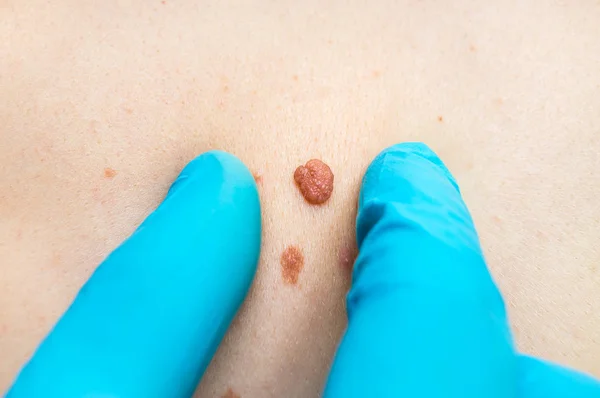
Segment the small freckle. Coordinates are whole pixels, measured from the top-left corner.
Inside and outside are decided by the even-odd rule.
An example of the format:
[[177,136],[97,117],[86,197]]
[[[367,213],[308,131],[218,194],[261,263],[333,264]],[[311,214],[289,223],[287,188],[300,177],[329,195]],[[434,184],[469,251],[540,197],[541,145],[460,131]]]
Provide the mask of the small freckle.
[[304,266],[304,257],[301,251],[298,247],[294,246],[288,246],[282,254],[280,258],[281,270],[283,279],[286,284],[295,285],[297,284],[300,274]]
[[442,123],[444,121],[443,116],[441,116],[441,115],[437,117],[438,122]]
[[133,113],[133,109],[131,108],[124,108],[125,112],[130,115]]
[[104,171],[104,177],[107,178],[112,178],[116,176],[117,175],[117,171],[111,168],[105,168]]
[[298,75],[293,75],[293,80],[297,82],[299,79]]
[[381,72],[379,70],[376,70],[372,71],[372,77],[375,78],[379,78],[381,76]]
[[499,216],[495,215],[492,218],[492,219],[494,222],[494,223],[499,225],[502,224],[502,220]]
[[502,98],[498,97],[493,100],[493,103],[497,106],[502,106],[504,101],[503,100]]
[[258,172],[254,172],[253,175],[253,177],[257,185],[258,185],[262,184],[263,178],[262,174]]
[[235,393],[232,388],[228,388],[228,390],[222,396],[222,398],[241,398],[239,394]]
[[476,46],[472,44],[469,47],[470,52],[476,52],[477,50]]
[[226,83],[223,87],[223,92],[225,93],[229,92],[229,87]]

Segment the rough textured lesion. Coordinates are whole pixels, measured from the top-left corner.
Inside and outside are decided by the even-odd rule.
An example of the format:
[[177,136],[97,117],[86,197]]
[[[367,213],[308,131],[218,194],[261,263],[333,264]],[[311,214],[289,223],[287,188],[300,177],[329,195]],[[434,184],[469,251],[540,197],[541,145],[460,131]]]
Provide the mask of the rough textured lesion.
[[285,283],[295,285],[298,281],[300,272],[301,272],[304,266],[304,257],[301,250],[295,246],[288,246],[284,251],[281,256],[280,260],[281,266],[282,276]]
[[312,204],[319,205],[325,203],[330,197],[333,191],[334,176],[329,166],[320,160],[316,159],[311,159],[304,166],[300,166],[295,170],[294,179],[299,189],[306,201]]

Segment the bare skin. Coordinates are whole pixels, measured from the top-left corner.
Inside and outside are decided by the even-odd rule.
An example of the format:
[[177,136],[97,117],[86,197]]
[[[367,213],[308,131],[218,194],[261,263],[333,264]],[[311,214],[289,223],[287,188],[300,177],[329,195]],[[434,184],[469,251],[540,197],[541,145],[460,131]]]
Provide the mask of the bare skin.
[[[370,160],[385,146],[402,141],[423,140],[440,154],[457,178],[478,227],[488,262],[505,296],[520,349],[600,376],[600,304],[600,232],[600,115],[600,58],[600,5],[590,0],[567,6],[505,1],[492,6],[465,0],[452,5],[426,1],[380,2],[376,8],[364,2],[340,3],[281,1],[216,2],[199,4],[193,1],[22,1],[0,1],[0,288],[0,391],[4,390],[99,262],[124,239],[159,202],[183,165],[201,152],[218,147],[238,155],[258,176],[263,209],[264,240],[258,274],[249,296],[198,389],[198,396],[318,397],[339,338],[345,326],[344,296],[349,286],[347,251],[352,247],[356,197],[361,176]],[[295,167],[312,158],[323,159],[335,173],[335,192],[324,205],[309,206],[298,193],[292,177]],[[305,261],[296,285],[284,283],[279,257],[289,244],[301,248]]]

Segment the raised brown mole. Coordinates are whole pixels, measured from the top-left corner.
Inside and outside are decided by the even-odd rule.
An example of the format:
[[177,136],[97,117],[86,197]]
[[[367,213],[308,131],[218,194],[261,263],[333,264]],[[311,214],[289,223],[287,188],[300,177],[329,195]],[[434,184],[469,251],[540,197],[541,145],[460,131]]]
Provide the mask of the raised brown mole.
[[300,272],[302,271],[304,264],[304,257],[300,249],[296,246],[291,245],[287,247],[282,254],[280,258],[282,276],[285,283],[295,285],[298,281]]
[[294,179],[300,191],[308,203],[318,205],[325,203],[330,197],[333,191],[334,176],[329,166],[320,160],[316,159],[311,159],[303,166],[299,166],[294,173]]

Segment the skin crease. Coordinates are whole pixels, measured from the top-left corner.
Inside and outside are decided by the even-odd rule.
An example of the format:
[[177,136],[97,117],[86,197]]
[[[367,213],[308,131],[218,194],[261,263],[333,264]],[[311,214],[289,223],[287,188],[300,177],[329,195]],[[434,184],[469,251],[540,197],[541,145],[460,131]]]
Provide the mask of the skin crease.
[[[600,313],[599,197],[600,193],[600,95],[600,59],[600,5],[590,0],[570,4],[504,1],[492,3],[463,0],[449,4],[428,1],[336,2],[246,2],[140,1],[5,1],[0,6],[0,225],[0,391],[6,387],[100,261],[126,237],[162,199],[180,169],[197,154],[216,147],[237,154],[260,178],[264,235],[259,269],[252,289],[198,389],[197,397],[223,396],[229,388],[242,397],[318,397],[333,354],[345,326],[344,297],[351,279],[340,265],[340,251],[352,241],[358,184],[370,160],[383,148],[398,141],[424,141],[437,151],[457,178],[477,226],[489,265],[505,297],[517,344],[525,352],[573,366],[600,377],[600,321],[592,315]],[[290,175],[309,158],[325,159],[335,174],[335,192],[323,206],[309,206],[299,194]],[[301,248],[306,262],[294,289],[282,281],[280,255],[291,242]]]

